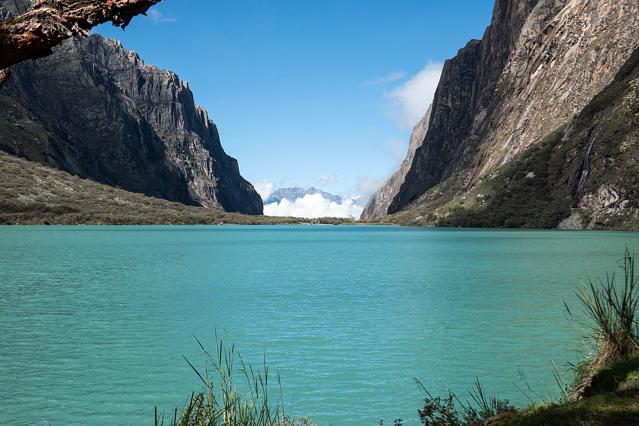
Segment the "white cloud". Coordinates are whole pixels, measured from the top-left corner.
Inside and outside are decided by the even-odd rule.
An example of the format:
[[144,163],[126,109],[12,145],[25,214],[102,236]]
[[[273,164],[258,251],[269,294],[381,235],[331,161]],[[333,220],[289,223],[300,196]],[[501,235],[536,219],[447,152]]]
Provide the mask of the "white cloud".
[[254,184],[255,189],[262,198],[264,200],[265,200],[272,194],[274,190],[274,186],[272,182],[261,181]]
[[333,202],[325,198],[319,194],[309,194],[292,202],[287,199],[283,199],[278,203],[274,203],[264,206],[264,214],[268,216],[288,216],[304,218],[339,217],[344,218],[359,218],[363,210],[362,206],[358,204],[358,198],[344,198],[341,203]]
[[428,63],[424,69],[397,88],[388,93],[388,97],[396,103],[400,110],[398,114],[399,123],[402,127],[410,129],[423,117],[432,101],[440,79],[443,67],[443,63]]
[[153,23],[158,24],[168,23],[172,23],[177,21],[177,18],[168,16],[161,12],[155,9],[151,9],[146,12],[146,13],[149,18]]
[[364,84],[367,86],[373,86],[386,84],[401,80],[407,77],[408,73],[402,70],[397,70],[399,71],[394,71],[380,78],[375,79],[369,81]]

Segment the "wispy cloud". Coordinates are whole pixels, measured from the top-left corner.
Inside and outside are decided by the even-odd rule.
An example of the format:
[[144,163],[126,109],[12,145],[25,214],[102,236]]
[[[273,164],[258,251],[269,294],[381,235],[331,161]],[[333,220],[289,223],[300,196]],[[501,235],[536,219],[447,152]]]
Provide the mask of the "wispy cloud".
[[423,116],[426,112],[434,97],[441,75],[443,63],[434,63],[430,62],[422,70],[398,87],[389,92],[387,95],[399,110],[394,114],[396,117],[400,126],[404,128],[411,129]]
[[334,183],[336,179],[335,176],[331,175],[321,175],[316,178],[316,182],[321,186],[325,186]]
[[393,159],[397,168],[399,168],[402,163],[406,157],[408,142],[397,139],[391,139],[387,142],[392,152]]
[[361,198],[364,202],[368,202],[374,193],[378,191],[382,186],[385,182],[386,179],[382,178],[360,178],[357,183],[357,192],[360,194]]
[[177,21],[177,18],[165,15],[164,13],[155,9],[151,9],[147,11],[147,15],[150,20],[154,23],[157,24],[172,23]]
[[254,187],[263,200],[265,200],[273,193],[274,189],[274,183],[265,181],[261,181],[254,184]]
[[365,86],[374,86],[387,84],[395,82],[403,79],[407,77],[408,73],[406,71],[398,70],[390,73],[385,76],[365,82]]
[[278,203],[272,203],[264,206],[264,214],[270,216],[289,216],[305,218],[337,217],[346,218],[359,218],[363,210],[363,206],[358,203],[359,199],[355,197],[347,198],[342,199],[342,203],[337,203],[324,198],[320,193],[310,194],[292,201],[285,198]]

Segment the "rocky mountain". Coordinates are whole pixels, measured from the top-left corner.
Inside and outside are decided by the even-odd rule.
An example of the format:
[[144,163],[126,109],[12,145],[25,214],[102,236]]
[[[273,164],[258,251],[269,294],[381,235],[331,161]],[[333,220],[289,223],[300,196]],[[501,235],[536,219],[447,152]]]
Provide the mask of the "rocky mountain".
[[[241,177],[237,161],[226,154],[221,145],[217,129],[205,110],[195,105],[192,93],[186,83],[173,73],[145,64],[136,53],[127,50],[118,42],[94,35],[86,39],[71,39],[61,45],[48,57],[19,64],[11,69],[11,75],[0,91],[0,149],[8,153],[108,185],[158,198],[232,212],[262,214],[262,201],[252,185]],[[2,0],[2,11],[5,15],[15,13],[28,5],[28,1]]]
[[635,172],[639,167],[639,47],[619,71],[612,82],[587,105],[578,115],[537,144],[518,155],[492,176],[447,203],[437,206],[428,201],[418,203],[386,219],[400,223],[429,224],[448,226],[553,228],[574,229],[610,229],[639,230],[639,175]]
[[[382,203],[367,210],[373,212],[368,218],[396,213],[410,223],[436,224],[447,222],[450,211],[447,207],[464,199],[477,187],[497,177],[502,170],[530,149],[537,147],[557,130],[565,126],[587,109],[597,94],[604,93],[612,84],[639,44],[639,3],[634,0],[607,1],[597,0],[496,0],[492,22],[482,40],[472,40],[451,60],[446,62],[429,117],[429,128],[412,157],[406,158],[410,165],[400,185],[393,185],[385,199],[393,198],[386,209]],[[580,157],[592,155],[586,146]]]
[[222,212],[218,210],[172,202],[127,191],[78,177],[57,169],[34,162],[15,157],[0,151],[0,177],[2,181],[0,188],[0,224],[54,224],[75,225],[79,224],[96,225],[115,224],[144,225],[163,224],[170,225],[189,224],[243,224],[260,225],[314,223],[332,224],[351,223],[349,219],[332,218],[328,219],[305,219],[285,217],[272,217],[261,215],[250,215]]
[[408,153],[401,165],[399,170],[385,183],[383,187],[374,194],[362,213],[361,220],[369,220],[384,217],[388,212],[390,206],[405,180],[413,161],[417,148],[421,145],[428,130],[432,111],[431,106],[425,115],[415,127],[412,132],[409,144]]
[[325,199],[339,204],[343,202],[342,197],[325,192],[313,187],[309,188],[293,187],[295,188],[282,188],[277,190],[270,194],[268,198],[264,202],[265,205],[281,202],[284,198],[292,202],[305,196],[308,195],[320,194]]

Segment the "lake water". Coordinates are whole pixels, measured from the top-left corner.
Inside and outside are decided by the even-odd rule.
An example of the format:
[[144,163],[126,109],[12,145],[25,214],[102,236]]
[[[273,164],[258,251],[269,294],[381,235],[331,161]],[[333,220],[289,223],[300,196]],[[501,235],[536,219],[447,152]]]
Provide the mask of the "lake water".
[[375,425],[382,417],[388,425],[398,416],[416,425],[421,398],[413,378],[418,378],[436,392],[467,390],[478,376],[488,391],[523,405],[528,401],[521,389],[528,385],[539,394],[553,389],[552,361],[561,367],[576,359],[584,347],[580,331],[564,315],[563,300],[574,301],[574,289],[586,279],[614,270],[625,246],[639,249],[639,234],[614,233],[445,230],[429,230],[383,227],[260,227],[218,226],[214,227],[0,227],[0,424],[151,424],[155,405],[168,411],[184,402],[200,384],[180,354],[200,362],[194,334],[214,348],[214,330],[233,339],[246,360],[259,365],[265,353],[270,367],[280,371],[288,404],[296,415],[309,414],[324,425]]

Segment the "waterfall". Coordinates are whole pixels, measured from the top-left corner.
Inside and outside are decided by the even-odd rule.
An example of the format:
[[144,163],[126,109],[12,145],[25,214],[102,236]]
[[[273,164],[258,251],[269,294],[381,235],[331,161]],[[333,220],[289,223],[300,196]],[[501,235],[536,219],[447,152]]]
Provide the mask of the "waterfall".
[[601,132],[601,128],[594,132],[589,144],[582,162],[581,171],[581,175],[577,187],[576,192],[579,193],[585,184],[590,172],[590,164],[589,159],[591,155],[594,145]]

